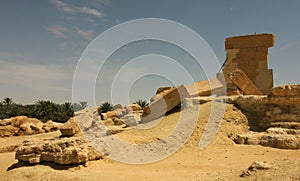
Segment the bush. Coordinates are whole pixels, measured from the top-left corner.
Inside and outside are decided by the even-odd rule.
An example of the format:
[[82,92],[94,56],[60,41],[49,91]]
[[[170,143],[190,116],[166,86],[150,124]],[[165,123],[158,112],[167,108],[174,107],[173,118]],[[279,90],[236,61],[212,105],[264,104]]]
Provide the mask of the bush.
[[0,119],[10,118],[12,117],[21,116],[25,116],[39,119],[44,122],[51,120],[57,122],[61,122],[61,123],[65,122],[71,117],[75,114],[74,113],[71,103],[57,104],[50,101],[37,101],[37,103],[36,104],[26,105],[17,104],[12,102],[7,100],[0,104]]
[[106,112],[114,110],[113,109],[113,105],[111,103],[107,102],[106,102],[102,104],[98,107],[98,111],[99,115],[102,113],[106,113]]
[[71,103],[57,104],[50,101],[39,101],[35,104],[34,109],[34,117],[43,121],[44,122],[51,120],[56,122],[60,122],[62,123],[66,122],[69,118],[73,116],[74,114],[73,108]]
[[143,110],[149,103],[146,102],[148,101],[140,99],[135,102],[134,103],[139,105]]

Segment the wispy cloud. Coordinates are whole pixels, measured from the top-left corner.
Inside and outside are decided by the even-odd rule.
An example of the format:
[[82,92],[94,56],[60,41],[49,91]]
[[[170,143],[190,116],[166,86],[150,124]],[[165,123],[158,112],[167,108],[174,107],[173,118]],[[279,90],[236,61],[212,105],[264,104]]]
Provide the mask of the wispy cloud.
[[66,38],[66,35],[65,34],[67,29],[64,27],[60,25],[53,25],[49,27],[46,27],[46,29],[50,32],[57,38]]
[[83,38],[86,40],[90,40],[89,41],[93,39],[94,37],[94,31],[92,30],[81,29],[77,27],[75,27],[75,31]]
[[99,11],[95,9],[93,9],[86,7],[77,7],[77,8],[79,12],[87,14],[92,15],[99,17],[103,17],[103,13],[102,13]]
[[91,15],[95,16],[99,18],[103,17],[104,15],[103,13],[96,9],[93,9],[85,6],[81,7],[71,5],[64,2],[60,0],[52,0],[52,2],[56,8],[63,12],[73,14],[77,13],[81,13],[89,15]]

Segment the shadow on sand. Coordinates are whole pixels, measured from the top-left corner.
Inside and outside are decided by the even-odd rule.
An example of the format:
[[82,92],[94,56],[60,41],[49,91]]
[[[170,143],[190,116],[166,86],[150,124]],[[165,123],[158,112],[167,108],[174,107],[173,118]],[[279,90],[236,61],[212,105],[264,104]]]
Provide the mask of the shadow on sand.
[[8,166],[7,171],[9,171],[17,168],[24,167],[31,167],[37,165],[43,165],[48,166],[56,170],[66,170],[72,168],[80,166],[76,164],[65,165],[61,165],[56,163],[50,162],[43,162],[36,164],[31,164],[27,162],[19,161],[19,162],[12,164],[9,168]]

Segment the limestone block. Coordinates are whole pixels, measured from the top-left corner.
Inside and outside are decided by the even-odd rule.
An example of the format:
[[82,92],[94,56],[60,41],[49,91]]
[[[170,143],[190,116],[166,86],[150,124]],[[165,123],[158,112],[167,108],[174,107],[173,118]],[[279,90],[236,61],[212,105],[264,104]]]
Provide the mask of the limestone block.
[[156,119],[164,115],[175,107],[179,105],[180,105],[184,98],[189,97],[189,94],[185,86],[182,85],[174,88],[173,88],[165,94],[159,99],[155,100],[155,101],[150,103],[149,105],[144,108],[144,111],[142,117],[142,121],[140,122],[148,122],[152,120]]
[[263,46],[266,47],[270,47],[274,46],[274,35],[272,34],[260,34],[254,35],[254,34],[252,35],[238,36],[226,38],[225,43],[225,48],[228,49],[242,48],[255,47],[259,47]]
[[200,96],[210,96],[211,94],[215,94],[221,92],[223,88],[223,83],[222,85],[221,81],[216,78],[212,78],[214,79],[206,80],[202,81],[187,85],[185,87],[191,97]]
[[262,95],[262,94],[253,83],[242,70],[238,69],[236,69],[228,75],[231,81],[247,95]]

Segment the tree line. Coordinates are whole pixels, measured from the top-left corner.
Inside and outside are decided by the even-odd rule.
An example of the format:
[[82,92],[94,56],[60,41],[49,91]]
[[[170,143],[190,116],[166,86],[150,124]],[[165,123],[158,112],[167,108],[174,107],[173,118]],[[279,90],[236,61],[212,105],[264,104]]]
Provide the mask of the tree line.
[[67,102],[62,104],[58,104],[51,101],[40,100],[33,104],[24,105],[13,102],[13,100],[12,99],[7,97],[1,102],[0,103],[0,119],[11,118],[11,117],[22,116],[26,116],[32,118],[36,118],[46,123],[49,119],[50,120],[63,123],[67,121],[69,118],[74,116],[74,111],[77,111],[85,108],[88,106],[87,102],[83,101],[82,101],[78,103],[73,103]]

